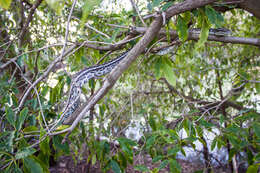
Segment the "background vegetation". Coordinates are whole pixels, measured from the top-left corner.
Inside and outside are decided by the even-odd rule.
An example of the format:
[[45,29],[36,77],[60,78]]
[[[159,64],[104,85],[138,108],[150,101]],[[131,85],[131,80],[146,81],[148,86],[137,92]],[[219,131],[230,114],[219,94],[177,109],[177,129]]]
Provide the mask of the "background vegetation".
[[[104,171],[123,172],[131,165],[140,172],[157,172],[166,168],[169,172],[181,172],[182,168],[177,159],[177,154],[181,153],[185,156],[185,146],[196,149],[195,142],[199,141],[203,147],[202,152],[204,167],[201,171],[212,171],[214,158],[209,152],[215,149],[226,149],[228,154],[227,167],[226,171],[237,172],[242,163],[248,172],[257,172],[260,161],[260,127],[259,116],[260,110],[259,48],[260,44],[259,1],[234,1],[195,0],[191,1],[151,0],[135,1],[69,0],[0,0],[0,170],[4,172],[49,172],[50,164],[61,156],[70,155],[76,163],[85,157],[87,165],[99,163],[99,167]],[[114,70],[107,78],[92,80],[84,86],[82,95],[83,109],[80,115],[86,115],[78,124],[75,120],[72,126],[68,125],[59,126],[55,131],[50,131],[53,122],[59,118],[68,97],[69,87],[74,74],[84,68],[108,61],[118,56],[129,48],[133,48],[122,65]],[[228,28],[232,35],[216,36],[209,32],[209,28]],[[143,162],[148,157],[152,159],[153,168]],[[209,142],[205,136],[213,132],[214,140]],[[201,28],[200,34],[194,34],[190,28]],[[101,93],[95,101],[90,102],[94,93]],[[186,136],[179,135],[185,130]]]

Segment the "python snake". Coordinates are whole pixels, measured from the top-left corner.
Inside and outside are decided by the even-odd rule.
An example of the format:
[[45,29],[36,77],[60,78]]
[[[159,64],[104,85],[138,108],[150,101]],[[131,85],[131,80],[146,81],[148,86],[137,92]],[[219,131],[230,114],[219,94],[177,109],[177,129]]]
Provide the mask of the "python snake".
[[71,87],[70,88],[69,97],[67,101],[67,103],[62,114],[60,118],[60,122],[63,123],[65,119],[67,119],[80,105],[80,95],[82,86],[88,81],[93,78],[98,78],[112,71],[113,68],[123,59],[127,56],[127,54],[130,50],[130,49],[124,52],[116,58],[110,61],[103,64],[90,67],[82,70],[75,74],[75,76],[72,81]]
[[[78,72],[72,80],[72,83],[70,88],[69,97],[63,112],[60,118],[59,122],[63,123],[66,119],[76,111],[80,105],[80,95],[82,86],[88,81],[93,78],[98,78],[112,71],[115,66],[123,59],[127,56],[128,52],[132,49],[128,49],[128,50],[124,52],[116,58],[110,61],[103,64],[90,67],[82,70]],[[227,36],[231,34],[230,30],[224,28],[220,28],[218,29],[210,29],[209,31],[209,35],[218,36]],[[189,30],[191,33],[198,34],[200,33],[200,29],[191,29]],[[160,52],[156,54],[160,55]]]

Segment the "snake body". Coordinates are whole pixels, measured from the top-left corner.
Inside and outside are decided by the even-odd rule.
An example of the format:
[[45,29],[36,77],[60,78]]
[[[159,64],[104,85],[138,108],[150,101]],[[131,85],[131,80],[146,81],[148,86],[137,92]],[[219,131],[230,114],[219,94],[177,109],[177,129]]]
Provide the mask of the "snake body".
[[130,49],[124,52],[116,58],[110,61],[103,64],[90,67],[82,70],[75,74],[74,78],[72,79],[72,83],[70,88],[69,97],[67,101],[66,105],[60,119],[61,124],[62,123],[71,115],[75,112],[80,105],[80,95],[82,86],[88,81],[93,78],[98,78],[112,71],[115,66],[123,59],[126,57]]
[[[230,30],[225,28],[223,28],[211,29],[213,28],[209,29],[209,35],[219,37],[227,36],[231,35],[231,31]],[[188,31],[194,34],[200,34],[201,30],[202,29],[196,28],[192,28],[194,29],[191,29]]]
[[[60,121],[62,123],[76,111],[80,105],[80,95],[82,86],[88,81],[93,78],[98,78],[112,71],[115,66],[123,59],[125,58],[130,50],[130,49],[124,52],[116,58],[108,62],[103,64],[90,67],[82,70],[77,73],[76,74],[72,81],[71,87],[70,88],[69,97],[67,101],[67,103],[61,116]],[[221,37],[230,35],[231,31],[227,29],[223,28],[219,28],[217,29],[210,29],[209,31],[209,35]],[[188,31],[194,34],[198,34],[202,31],[200,29],[194,28],[195,29],[191,29]]]

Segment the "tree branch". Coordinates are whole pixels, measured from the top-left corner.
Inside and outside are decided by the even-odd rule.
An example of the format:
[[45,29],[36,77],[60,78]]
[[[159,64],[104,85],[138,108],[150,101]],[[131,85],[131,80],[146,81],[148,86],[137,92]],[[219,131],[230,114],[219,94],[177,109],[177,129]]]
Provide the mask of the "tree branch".
[[19,42],[22,42],[23,39],[29,25],[33,17],[33,15],[35,12],[35,11],[39,5],[40,5],[43,0],[37,0],[33,5],[27,18],[25,25],[23,25],[23,27],[18,37],[19,38]]
[[[239,44],[246,44],[256,46],[260,46],[260,39],[256,38],[246,38],[242,37],[224,36],[219,36],[209,35],[208,38],[209,41],[214,41],[226,43]],[[130,33],[135,34],[142,34],[146,32],[147,28],[143,27],[132,27]],[[199,40],[199,34],[195,33],[191,31],[189,31],[188,40]],[[178,37],[178,35],[176,31],[172,30],[169,33],[172,38],[174,38]],[[161,37],[165,37],[167,33],[164,29],[160,31],[159,34]]]
[[[119,63],[119,65],[114,68],[110,74],[106,77],[103,85],[90,100],[86,107],[82,110],[78,117],[77,117],[73,123],[69,128],[56,133],[57,134],[68,132],[70,133],[77,125],[81,119],[82,119],[86,112],[90,110],[90,108],[94,106],[99,100],[103,98],[106,94],[113,86],[118,79],[122,74],[136,59],[145,49],[148,45],[155,37],[161,29],[163,20],[161,15],[157,15],[154,20],[146,31],[144,36],[129,52],[125,59],[121,60],[123,61]],[[175,15],[186,11],[189,10],[203,6],[216,1],[217,0],[195,0],[191,1],[189,0],[182,3],[179,3],[170,8],[167,11],[165,15],[168,19],[169,18]]]
[[[260,0],[225,0],[224,2],[217,4],[217,6],[213,7],[218,11],[219,11],[223,12],[228,11],[235,8],[240,8],[247,11],[252,14],[257,18],[260,19]],[[229,6],[226,5],[233,5],[235,6],[230,8]]]

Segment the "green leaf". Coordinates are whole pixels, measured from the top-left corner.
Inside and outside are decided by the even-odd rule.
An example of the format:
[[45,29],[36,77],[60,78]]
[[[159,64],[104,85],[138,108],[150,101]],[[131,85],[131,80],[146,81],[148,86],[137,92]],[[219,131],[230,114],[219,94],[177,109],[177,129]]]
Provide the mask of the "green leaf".
[[247,161],[249,165],[252,165],[254,162],[254,156],[252,152],[250,151],[252,150],[247,149],[246,151],[247,157]]
[[0,135],[0,139],[5,137],[9,135],[10,133],[10,131],[3,131],[5,132],[1,132]]
[[56,87],[54,88],[50,88],[50,97],[49,99],[52,105],[53,104],[56,102],[57,98],[57,94]]
[[[119,152],[118,154],[118,158],[120,159],[118,159],[120,163],[120,165],[124,167],[125,169],[127,166],[127,160],[129,159],[125,158],[129,156],[126,154],[126,156],[123,152]],[[131,157],[130,159],[132,159]]]
[[137,143],[130,139],[122,137],[120,137],[116,139],[119,141],[119,142],[127,144],[132,146],[136,146],[137,144]]
[[8,9],[9,8],[12,1],[13,0],[0,0],[0,7],[6,9]]
[[234,156],[237,152],[238,151],[234,148],[231,148],[230,152],[229,153],[229,161],[231,161]]
[[153,131],[156,131],[157,129],[156,122],[154,118],[154,116],[150,115],[152,116],[149,116],[148,122]]
[[43,169],[39,163],[34,159],[30,157],[26,157],[28,158],[24,158],[24,164],[27,169],[30,170],[31,173],[43,173]]
[[89,65],[88,59],[84,56],[81,56],[81,61],[85,66]]
[[233,125],[227,127],[225,130],[230,133],[239,134],[237,133],[241,131],[240,127],[235,124],[231,124]]
[[185,119],[183,122],[183,127],[189,137],[190,134],[189,121],[190,120]]
[[28,133],[29,132],[30,133],[39,131],[37,130],[39,129],[35,126],[29,126],[25,128],[24,127],[23,132],[27,132]]
[[164,161],[160,163],[159,170],[164,168],[168,165],[169,161],[170,160],[164,160]]
[[13,141],[15,140],[13,140],[15,136],[15,131],[8,131],[0,133],[1,134],[0,145],[0,150],[4,150],[11,153],[11,151],[12,153],[14,148],[13,145]]
[[224,18],[221,13],[217,12],[216,13],[216,24],[215,22],[216,27],[221,27],[222,26],[224,22]]
[[138,171],[145,172],[150,172],[150,170],[144,165],[138,165],[134,166],[134,169]]
[[13,170],[13,173],[23,173],[23,172],[19,167],[15,167]]
[[203,126],[207,128],[207,129],[215,126],[214,124],[206,121],[202,119],[198,122]]
[[212,142],[211,145],[211,150],[212,152],[215,148],[217,143],[217,137],[215,137]]
[[163,0],[153,0],[152,4],[154,8],[155,7],[156,7],[160,5],[160,2]]
[[221,138],[217,138],[217,148],[220,149],[221,149],[222,146],[226,146],[226,145],[225,141],[221,140]]
[[61,13],[64,6],[65,2],[64,0],[46,0],[47,3],[50,7],[52,9],[59,15],[63,14]]
[[147,6],[148,10],[151,12],[153,9],[152,3],[150,1]]
[[161,155],[159,155],[157,156],[152,159],[152,163],[154,163],[158,161],[163,159],[163,156]]
[[169,7],[173,5],[173,2],[171,1],[169,2],[168,2],[162,6],[162,11],[166,11]]
[[258,114],[254,112],[248,112],[248,110],[243,110],[239,113],[244,114],[234,119],[236,120],[240,120],[243,121],[250,120],[254,118],[257,118],[258,116]]
[[21,149],[23,150],[18,150],[18,151],[15,156],[16,159],[21,159],[31,155],[37,151],[33,148],[29,147],[26,148]]
[[257,94],[260,94],[260,83],[255,83],[255,88],[257,92]]
[[201,27],[200,37],[197,43],[197,46],[200,47],[204,45],[204,44],[207,40],[209,32],[209,28],[210,28],[206,21],[204,20],[202,28]]
[[50,87],[47,86],[43,87],[43,88],[41,92],[41,96],[44,96],[42,97],[46,96],[47,92],[48,93],[49,88]]
[[215,10],[209,6],[208,5],[205,9],[205,12],[209,20],[212,24],[214,24],[216,20],[216,17]]
[[238,138],[236,137],[238,136],[228,135],[227,137],[232,145],[236,148],[239,148],[239,144],[240,142]]
[[114,172],[115,173],[121,173],[121,170],[117,162],[113,160],[110,162],[110,165],[112,169]]
[[18,121],[16,121],[16,129],[19,131],[21,128],[27,116],[29,111],[27,107],[25,107],[20,113],[19,118],[18,116]]
[[9,165],[6,169],[1,172],[6,173],[23,173],[23,172],[18,166],[17,168],[18,165],[11,164],[13,165]]
[[154,136],[151,136],[147,139],[146,144],[146,149],[148,149],[152,146],[153,146],[154,143],[157,136],[153,135]]
[[255,156],[255,159],[258,163],[260,160],[260,153],[259,153]]
[[170,167],[170,171],[176,173],[180,173],[181,171],[181,167],[178,162],[174,159],[170,159],[169,161]]
[[173,71],[172,67],[165,63],[163,63],[163,69],[162,67],[163,73],[166,79],[171,85],[175,87],[176,85],[176,77]]
[[181,15],[179,15],[177,20],[177,24],[176,27],[178,35],[181,41],[183,41],[187,40],[188,36],[188,28],[187,24]]
[[259,165],[250,165],[248,168],[246,173],[257,173],[258,171]]
[[221,27],[224,21],[224,20],[223,16],[219,13],[215,11],[215,9],[209,6],[208,5],[205,9],[205,12],[208,18],[210,23],[213,24],[215,24],[216,27],[219,28]]
[[94,153],[91,160],[91,164],[94,165],[95,165],[96,161],[96,155]]
[[162,75],[161,71],[162,63],[162,58],[157,58],[155,61],[154,65],[155,75],[156,80],[159,80],[160,79]]
[[[49,157],[49,156],[51,152],[49,144],[50,139],[49,136],[45,138],[40,144],[40,149],[43,154],[47,157]],[[41,138],[46,134],[44,130],[42,129],[41,128],[40,137]]]
[[15,127],[15,115],[12,109],[11,108],[7,106],[6,109],[6,117],[9,123],[14,127]]
[[88,16],[91,11],[98,5],[103,1],[101,0],[85,0],[84,4],[82,8],[83,13],[81,21],[81,29],[84,25],[84,23],[85,23]]
[[35,110],[36,111],[38,107],[39,109],[38,105],[38,101],[35,97],[34,100],[33,98],[31,104],[32,102],[32,106],[33,110]]
[[186,158],[186,153],[184,149],[181,147],[180,150],[181,148],[181,152]]
[[256,123],[253,123],[252,127],[253,125],[253,129],[257,137],[260,138],[260,123],[254,122]]
[[173,148],[169,149],[167,153],[169,156],[177,154],[177,152],[181,151],[180,150],[180,147],[178,146],[174,146]]
[[69,148],[69,146],[67,142],[66,141],[63,145],[62,142],[63,139],[62,136],[57,135],[53,137],[53,142],[54,148],[62,151],[66,154],[69,154],[70,153]]
[[132,158],[133,150],[131,146],[132,144],[132,146],[136,145],[136,143],[132,141],[131,140],[126,138],[121,138],[121,137],[117,139],[120,145],[120,147],[124,152],[127,156],[127,160],[128,158],[129,162],[132,162]]
[[209,24],[207,16],[206,16],[204,11],[200,9],[199,12],[198,21],[200,28],[201,26],[200,37],[196,45],[196,48],[198,48],[202,47],[207,40],[209,32],[210,26],[210,24]]
[[193,173],[203,173],[205,171],[201,170],[197,170]]
[[49,158],[44,155],[44,154],[40,152],[40,153],[37,157],[34,155],[33,155],[29,157],[33,159],[40,164],[43,169],[43,172],[45,173],[49,173]]

